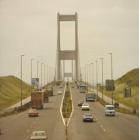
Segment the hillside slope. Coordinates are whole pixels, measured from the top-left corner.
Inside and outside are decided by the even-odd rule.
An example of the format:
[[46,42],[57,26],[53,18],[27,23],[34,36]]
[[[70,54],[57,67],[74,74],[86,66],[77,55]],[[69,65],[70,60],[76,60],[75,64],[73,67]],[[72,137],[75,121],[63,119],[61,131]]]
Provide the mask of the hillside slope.
[[128,72],[124,75],[118,79],[116,80],[116,84],[125,84],[129,83],[131,87],[132,86],[139,86],[139,68],[135,68],[137,69],[134,69]]
[[[20,89],[21,85],[20,87],[21,80],[14,76],[7,76],[5,77],[0,77],[0,110],[1,110],[19,101],[20,101],[20,95],[21,87]],[[23,98],[24,98],[30,95],[30,86],[24,82],[23,83]]]
[[[134,69],[128,72],[121,77],[116,80],[115,83],[114,99],[121,103],[122,103],[133,108],[138,109],[139,109],[139,68],[135,68],[137,69]],[[125,98],[124,95],[124,90],[126,86],[127,88],[127,83],[131,88],[131,97]],[[104,90],[104,92],[107,96],[112,97],[112,92]]]

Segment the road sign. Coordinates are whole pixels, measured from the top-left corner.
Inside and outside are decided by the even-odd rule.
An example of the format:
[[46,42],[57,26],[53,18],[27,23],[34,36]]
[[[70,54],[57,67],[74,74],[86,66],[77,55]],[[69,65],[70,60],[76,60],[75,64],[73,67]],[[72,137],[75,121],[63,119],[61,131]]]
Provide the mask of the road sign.
[[38,88],[39,86],[39,78],[32,78],[31,81],[32,85],[34,88]]
[[115,89],[114,84],[114,80],[108,80],[107,78],[106,83],[106,90],[109,91],[113,91]]

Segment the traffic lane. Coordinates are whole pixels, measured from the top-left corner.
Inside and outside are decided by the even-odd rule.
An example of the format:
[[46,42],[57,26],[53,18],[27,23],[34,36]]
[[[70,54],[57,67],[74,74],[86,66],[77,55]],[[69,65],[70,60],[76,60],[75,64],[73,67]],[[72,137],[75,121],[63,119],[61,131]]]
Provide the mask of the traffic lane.
[[[107,136],[104,129],[96,122],[92,122],[88,123],[82,121],[82,116],[84,111],[81,110],[81,107],[78,107],[78,101],[83,99],[84,95],[85,94],[79,94],[77,89],[75,88],[76,89],[72,89],[72,94],[74,110],[73,115],[70,121],[68,128],[68,135],[70,140],[79,140],[77,139],[84,140],[90,140],[94,139],[105,140],[105,139],[110,140],[109,136],[108,138]],[[92,110],[91,111],[92,113]]]
[[[114,139],[112,140],[119,139],[123,139],[121,140],[127,139],[131,139],[135,140],[139,139],[138,130],[139,132],[139,123],[138,125],[139,120],[138,117],[125,114],[119,113],[117,113],[116,117],[106,117],[104,114],[104,108],[100,103],[96,102],[89,102],[91,109],[97,121],[97,123],[104,133],[103,136],[103,138],[108,139]],[[78,108],[77,105],[78,100],[85,99],[85,95],[84,94],[80,94],[78,90],[74,89],[74,92],[76,92],[73,96],[74,102],[76,102],[75,107],[75,113],[77,109]],[[85,136],[81,136],[83,134],[83,133],[79,136],[83,137],[87,137]],[[75,122],[76,124],[77,122],[79,123],[77,119]],[[76,114],[80,116],[82,115],[80,114]],[[74,125],[74,129],[77,125],[77,123],[75,127]],[[86,133],[85,133],[86,135],[88,134]],[[80,125],[80,127],[79,130],[81,127]],[[89,128],[88,131],[89,133]],[[91,133],[90,136],[92,135]],[[75,97],[76,96],[78,97]],[[99,137],[99,134],[98,135]],[[102,134],[101,135],[102,137]]]
[[116,112],[116,116],[114,117],[109,116],[105,116],[104,108],[100,103],[96,102],[93,103],[91,103],[91,107],[93,110],[93,111],[97,118],[98,122],[99,123],[104,126],[105,129],[107,134],[108,134],[110,138],[111,136],[111,139],[116,139],[114,138],[125,140],[138,140],[139,138],[138,131],[139,133],[139,118],[135,116],[125,114]]
[[[26,140],[30,139],[30,134],[31,136],[32,131],[37,130],[47,130],[49,138],[49,139],[53,139],[54,138],[53,134],[58,132],[55,129],[57,128],[62,131],[64,126],[63,127],[63,123],[60,117],[61,117],[59,111],[62,95],[57,95],[57,90],[56,88],[54,96],[50,97],[50,102],[46,104],[46,108],[45,108],[42,110],[38,110],[40,115],[39,117],[33,118],[29,118],[27,115],[28,111],[27,111],[14,115],[3,118],[0,119],[0,126],[4,134],[0,136],[0,139],[5,140],[16,140],[14,139]],[[58,135],[58,137],[57,138],[61,140],[63,137],[63,132],[59,133],[54,135]]]

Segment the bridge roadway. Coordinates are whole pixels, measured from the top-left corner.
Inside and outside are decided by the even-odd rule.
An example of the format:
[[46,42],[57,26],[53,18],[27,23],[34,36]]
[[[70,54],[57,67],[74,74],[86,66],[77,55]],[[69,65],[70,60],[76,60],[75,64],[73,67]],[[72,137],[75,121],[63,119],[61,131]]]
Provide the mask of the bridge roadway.
[[[96,102],[91,102],[89,103],[91,107],[91,111],[95,117],[96,121],[97,122],[90,123],[86,123],[82,122],[82,116],[83,112],[82,112],[80,107],[77,106],[78,101],[84,98],[84,94],[80,94],[79,91],[75,88],[73,88],[72,91],[73,102],[74,108],[74,112],[69,124],[68,128],[68,132],[69,140],[118,140],[138,140],[139,138],[139,118],[135,116],[119,113],[114,117],[106,117],[104,114],[104,108],[100,103]],[[46,108],[42,109],[44,110],[39,110],[40,116],[37,118],[29,118],[27,115],[28,110],[24,112],[6,117],[4,118],[0,118],[0,127],[2,130],[4,134],[0,136],[0,140],[29,140],[30,138],[31,132],[35,130],[47,130],[48,134],[49,140],[65,140],[65,132],[64,130],[65,128],[62,121],[59,110],[62,98],[62,95],[57,95],[57,90],[58,92],[59,88],[56,88],[54,95],[54,96],[50,97],[50,102],[46,104]],[[64,89],[59,89],[62,90]]]
[[[4,134],[0,135],[0,140],[30,140],[30,136],[33,130],[46,130],[48,133],[49,140],[64,140],[65,136],[64,126],[61,118],[60,111],[60,106],[63,94],[59,95],[57,94],[57,90],[59,90],[59,89],[58,87],[55,89],[54,96],[50,97],[50,102],[45,104],[46,107],[44,109],[40,110],[38,110],[40,116],[35,118],[29,118],[27,114],[28,112],[28,110],[24,112],[6,117],[4,118],[0,118],[0,128],[2,129],[3,133]],[[61,89],[60,90],[64,90],[65,89]]]
[[96,120],[96,122],[90,123],[86,123],[82,122],[82,116],[83,112],[80,107],[77,106],[79,100],[85,99],[84,98],[84,94],[80,93],[79,92],[76,88],[74,88],[70,91],[72,91],[72,95],[74,108],[74,112],[69,124],[68,130],[69,140],[139,140],[139,117],[134,116],[125,114],[119,113],[114,117],[109,117],[104,115],[104,107],[98,102],[90,102],[91,111],[94,116]]

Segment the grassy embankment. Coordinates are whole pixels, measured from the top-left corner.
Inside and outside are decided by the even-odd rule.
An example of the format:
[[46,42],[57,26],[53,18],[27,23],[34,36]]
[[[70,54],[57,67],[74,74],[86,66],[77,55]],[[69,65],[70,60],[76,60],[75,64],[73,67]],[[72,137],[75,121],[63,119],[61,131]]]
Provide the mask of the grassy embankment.
[[[124,75],[120,78],[115,81],[115,85],[114,98],[116,100],[119,102],[124,104],[135,109],[139,109],[139,68],[135,69],[134,69],[130,71]],[[123,93],[124,89],[127,85],[128,82],[131,88],[131,97],[127,97],[125,98]],[[110,97],[111,97],[111,92],[109,92],[105,90],[104,89],[104,94]]]
[[[0,77],[0,110],[1,110],[14,104],[18,102],[19,100],[20,102],[20,95],[21,87],[20,89],[21,85],[20,87],[21,80],[17,78],[14,76],[8,76],[4,77]],[[24,82],[23,83],[23,98],[25,98],[30,95],[30,86]]]
[[72,111],[72,102],[71,97],[70,93],[71,95],[69,86],[66,86],[65,95],[64,97],[62,111],[64,119],[65,118],[69,118]]

